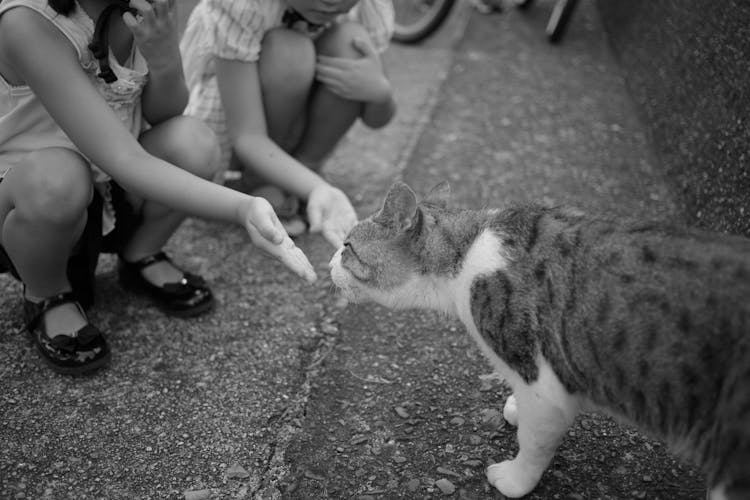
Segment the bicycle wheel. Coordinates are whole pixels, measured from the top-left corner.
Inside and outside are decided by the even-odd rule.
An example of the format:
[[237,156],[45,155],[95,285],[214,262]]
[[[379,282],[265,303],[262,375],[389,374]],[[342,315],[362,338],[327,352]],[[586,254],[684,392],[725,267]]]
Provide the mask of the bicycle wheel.
[[577,3],[577,0],[557,0],[554,8],[547,25],[546,32],[548,39],[550,43],[557,43],[562,37],[566,29],[574,9]]
[[449,14],[456,0],[394,0],[395,20],[395,26],[392,38],[398,42],[410,44],[419,42],[437,30]]
[[512,2],[511,3],[521,10],[525,10],[529,8],[533,2],[533,0],[512,0]]

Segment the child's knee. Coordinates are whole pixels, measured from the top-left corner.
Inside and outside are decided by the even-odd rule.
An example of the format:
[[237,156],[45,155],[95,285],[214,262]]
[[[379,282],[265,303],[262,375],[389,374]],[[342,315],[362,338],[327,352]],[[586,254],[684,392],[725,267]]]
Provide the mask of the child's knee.
[[295,31],[282,28],[278,28],[269,31],[263,38],[262,47],[259,63],[259,72],[263,88],[277,88],[291,84],[303,84],[309,86],[313,82],[315,67],[315,48],[312,41],[307,37]]
[[181,166],[196,175],[205,179],[211,179],[217,173],[220,153],[218,140],[215,134],[211,128],[199,119],[184,117],[185,151],[185,157]]
[[18,166],[19,170],[18,182],[14,184],[17,190],[14,197],[16,201],[15,206],[21,216],[32,220],[64,225],[78,221],[90,204],[93,194],[93,187],[89,163],[80,155],[74,151],[61,148],[49,148],[29,153],[28,164]]
[[213,178],[219,167],[218,162],[220,154],[218,140],[215,134],[208,125],[199,119],[187,116],[179,116],[171,120],[168,131],[166,130],[158,137],[161,142],[159,154],[162,158],[195,175],[205,179]]
[[343,22],[335,25],[326,31],[316,44],[317,52],[323,55],[335,57],[358,58],[362,55],[355,49],[352,43],[355,38],[369,39],[369,35],[362,25],[352,22]]

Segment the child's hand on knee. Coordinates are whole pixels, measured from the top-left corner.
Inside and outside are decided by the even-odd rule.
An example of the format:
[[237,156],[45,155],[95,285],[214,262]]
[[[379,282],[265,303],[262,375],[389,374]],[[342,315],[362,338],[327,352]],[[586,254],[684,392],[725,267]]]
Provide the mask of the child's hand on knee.
[[307,204],[307,212],[311,232],[321,232],[328,242],[336,248],[342,246],[346,236],[357,222],[357,215],[348,198],[340,189],[324,184],[314,189],[310,195]]
[[316,274],[311,264],[303,252],[294,243],[285,231],[272,207],[265,199],[251,196],[248,203],[244,204],[242,219],[253,244],[271,256],[277,259],[299,276],[311,283],[317,279]]
[[327,86],[332,92],[346,99],[363,102],[386,102],[392,98],[392,87],[384,72],[380,57],[371,42],[357,37],[352,43],[353,47],[360,53],[360,58],[334,57],[319,55],[317,59],[316,70],[316,79]]

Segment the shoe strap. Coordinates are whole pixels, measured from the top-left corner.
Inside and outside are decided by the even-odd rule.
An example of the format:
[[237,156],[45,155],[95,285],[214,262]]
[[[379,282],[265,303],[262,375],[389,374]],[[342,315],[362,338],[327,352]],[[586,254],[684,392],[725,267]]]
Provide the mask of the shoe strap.
[[27,329],[31,330],[36,327],[43,315],[51,309],[64,304],[71,303],[75,305],[83,317],[87,318],[83,309],[77,300],[75,295],[72,291],[68,291],[48,297],[37,303],[24,299],[28,303],[33,304],[34,316],[27,320]]
[[128,261],[124,259],[123,260],[128,266],[135,269],[139,271],[155,263],[165,261],[172,263],[172,261],[168,255],[163,251],[161,251],[154,254],[145,257],[136,261],[132,262]]

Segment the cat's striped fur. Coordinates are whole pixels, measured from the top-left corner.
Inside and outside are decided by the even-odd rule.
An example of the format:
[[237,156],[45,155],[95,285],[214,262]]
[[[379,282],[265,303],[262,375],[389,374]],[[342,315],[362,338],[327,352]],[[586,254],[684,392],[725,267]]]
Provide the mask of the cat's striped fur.
[[511,423],[518,424],[519,454],[515,459],[488,467],[488,480],[508,497],[523,496],[534,488],[566,430],[581,410],[598,409],[617,415],[669,443],[676,452],[700,465],[707,475],[711,498],[750,499],[750,239],[661,225],[592,218],[568,210],[530,205],[500,210],[457,210],[446,207],[447,187],[438,187],[419,206],[411,189],[400,182],[389,191],[381,211],[356,226],[332,261],[332,280],[354,301],[372,300],[391,307],[435,308],[460,318],[494,366],[514,390],[504,410]]

